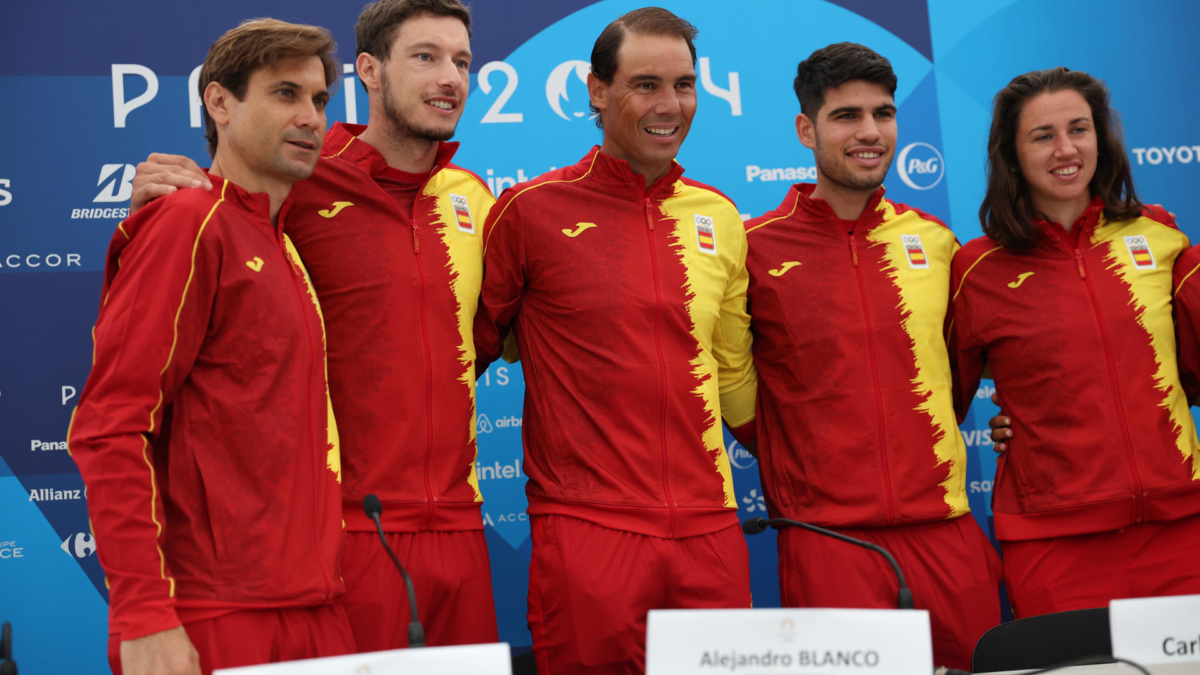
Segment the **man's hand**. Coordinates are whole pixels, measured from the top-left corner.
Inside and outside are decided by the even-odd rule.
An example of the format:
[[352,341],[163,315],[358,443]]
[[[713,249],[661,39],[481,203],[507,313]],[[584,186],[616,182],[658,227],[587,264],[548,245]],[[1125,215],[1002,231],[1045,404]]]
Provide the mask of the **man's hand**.
[[138,164],[133,182],[133,192],[129,211],[130,215],[153,200],[181,189],[202,187],[212,190],[212,185],[203,170],[191,159],[183,156],[155,153],[151,153],[146,161]]
[[[1001,453],[1007,451],[1008,447],[1007,441],[1011,440],[1013,433],[1011,429],[1011,419],[1001,413],[988,420],[991,430],[991,436],[994,451]],[[991,399],[994,404],[1000,405],[996,394],[992,394]]]
[[181,626],[139,638],[120,642],[120,654],[122,669],[125,675],[201,675],[201,671],[198,653],[188,637],[183,627]]

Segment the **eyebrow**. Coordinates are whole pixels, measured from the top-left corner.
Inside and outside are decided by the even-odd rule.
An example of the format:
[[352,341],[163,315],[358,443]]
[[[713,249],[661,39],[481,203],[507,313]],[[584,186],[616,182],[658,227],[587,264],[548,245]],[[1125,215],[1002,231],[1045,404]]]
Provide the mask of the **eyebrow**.
[[[409,49],[429,49],[437,51],[441,51],[443,49],[440,45],[427,41],[423,41],[409,45]],[[457,56],[470,58],[474,55],[468,50],[460,50],[454,54]]]
[[[301,90],[302,86],[292,81],[282,80],[269,85],[268,89],[273,90],[281,88],[287,88],[295,90]],[[328,89],[322,89],[314,94],[314,97],[323,95],[328,98],[330,95]]]
[[[1051,130],[1054,126],[1051,124],[1046,124],[1035,127],[1028,132],[1027,136],[1036,132]],[[1078,117],[1071,120],[1067,125],[1070,126],[1083,122],[1091,122],[1090,118],[1086,117]]]

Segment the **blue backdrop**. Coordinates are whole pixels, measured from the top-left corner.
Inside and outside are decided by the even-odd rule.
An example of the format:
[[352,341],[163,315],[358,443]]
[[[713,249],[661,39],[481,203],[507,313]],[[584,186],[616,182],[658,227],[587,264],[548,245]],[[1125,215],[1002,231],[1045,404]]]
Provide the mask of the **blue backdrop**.
[[[337,36],[343,58],[352,60],[357,4],[294,0],[217,0],[200,5],[129,0],[119,3],[7,2],[0,30],[0,128],[6,129],[0,155],[0,524],[0,618],[14,622],[23,673],[105,673],[107,593],[88,526],[83,485],[64,445],[68,420],[90,369],[90,328],[96,317],[106,244],[128,205],[134,165],[153,150],[184,154],[206,164],[194,78],[212,40],[245,18],[264,16],[325,25]],[[796,63],[816,48],[844,39],[863,43],[889,57],[898,75],[899,161],[887,179],[889,196],[942,217],[964,242],[981,234],[977,219],[991,97],[1017,73],[1059,65],[1089,71],[1110,83],[1143,200],[1165,204],[1192,235],[1200,210],[1188,187],[1200,179],[1200,135],[1194,123],[1200,67],[1200,5],[1190,0],[1096,0],[1086,7],[1035,0],[766,0],[756,3],[690,0],[661,3],[699,27],[700,109],[680,159],[690,176],[723,189],[748,218],[777,205],[791,182],[815,179],[812,154],[797,142],[792,121],[799,108],[790,89]],[[601,136],[587,117],[586,66],[593,40],[610,20],[641,4],[630,0],[476,0],[472,91],[457,137],[464,144],[455,161],[483,176],[495,191],[577,160]],[[520,366],[497,365],[479,382],[479,470],[501,638],[517,647],[531,644],[524,618],[529,549],[520,440],[523,382]],[[994,412],[986,382],[962,431],[969,449],[968,486],[973,513],[990,533],[990,493],[995,464],[986,422]],[[771,532],[749,540],[756,607],[778,605],[775,541]],[[765,512],[755,460],[728,438],[741,517]],[[330,120],[366,122],[366,97],[351,71],[329,108]]]

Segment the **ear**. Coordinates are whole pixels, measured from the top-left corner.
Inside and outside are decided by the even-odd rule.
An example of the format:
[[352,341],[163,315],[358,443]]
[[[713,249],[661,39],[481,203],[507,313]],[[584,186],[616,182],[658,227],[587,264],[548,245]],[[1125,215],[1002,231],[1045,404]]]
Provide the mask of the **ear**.
[[797,115],[795,123],[798,139],[804,147],[811,149],[815,149],[816,143],[815,124],[804,114],[802,113]]
[[587,79],[590,101],[594,107],[603,113],[607,108],[607,92],[610,85],[602,81],[593,74],[589,72]]
[[368,91],[381,89],[382,71],[383,65],[381,61],[372,55],[365,52],[357,56],[356,63],[356,69],[358,77]]
[[228,126],[230,118],[230,108],[236,100],[231,91],[214,81],[209,83],[205,89],[203,99],[206,110],[218,127]]

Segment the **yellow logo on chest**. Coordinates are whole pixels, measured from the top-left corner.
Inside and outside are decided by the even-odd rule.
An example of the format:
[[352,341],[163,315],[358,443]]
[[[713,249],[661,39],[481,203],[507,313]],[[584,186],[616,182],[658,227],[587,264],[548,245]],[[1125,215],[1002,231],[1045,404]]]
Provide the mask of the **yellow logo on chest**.
[[318,211],[319,215],[325,218],[333,218],[344,209],[353,205],[353,203],[346,201],[338,201],[333,203],[332,208]]
[[802,264],[800,262],[792,261],[783,263],[778,269],[772,269],[767,272],[772,276],[777,277],[782,277],[787,271]]

